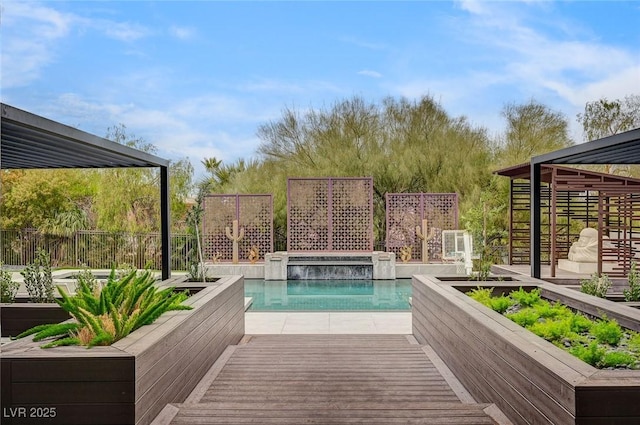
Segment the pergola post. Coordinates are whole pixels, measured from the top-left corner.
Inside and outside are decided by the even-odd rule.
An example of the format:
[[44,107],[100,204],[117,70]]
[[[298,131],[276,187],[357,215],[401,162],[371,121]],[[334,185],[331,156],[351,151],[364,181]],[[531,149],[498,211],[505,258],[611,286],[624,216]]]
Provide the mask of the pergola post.
[[162,166],[160,169],[160,208],[161,230],[161,241],[162,271],[162,280],[168,280],[171,276],[171,260],[170,237],[170,207],[169,184],[169,174],[168,167]]
[[535,278],[541,278],[541,244],[541,163],[531,162],[531,178],[530,182],[531,186],[531,230],[530,239],[531,241],[530,252],[531,276]]

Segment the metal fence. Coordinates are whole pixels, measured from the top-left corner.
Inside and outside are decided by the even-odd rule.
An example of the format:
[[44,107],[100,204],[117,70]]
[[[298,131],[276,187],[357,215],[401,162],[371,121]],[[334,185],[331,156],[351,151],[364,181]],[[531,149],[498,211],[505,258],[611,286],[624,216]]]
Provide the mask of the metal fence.
[[[38,250],[43,249],[50,252],[53,267],[87,267],[95,269],[108,269],[125,265],[141,268],[161,269],[161,240],[160,233],[133,234],[129,233],[113,233],[98,231],[79,231],[70,236],[54,236],[41,233],[34,229],[24,229],[20,230],[0,230],[0,260],[3,264],[17,266],[32,263]],[[171,270],[188,270],[189,256],[196,241],[187,234],[171,234]]]

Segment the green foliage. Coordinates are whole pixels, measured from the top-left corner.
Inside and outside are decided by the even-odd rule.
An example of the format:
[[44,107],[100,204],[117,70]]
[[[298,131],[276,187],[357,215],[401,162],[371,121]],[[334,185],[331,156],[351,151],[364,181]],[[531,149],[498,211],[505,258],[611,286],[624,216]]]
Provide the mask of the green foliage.
[[578,345],[571,348],[569,352],[578,358],[592,366],[597,367],[601,362],[606,352],[604,348],[600,347],[597,342],[594,341],[589,344],[586,347],[582,345]]
[[49,253],[43,250],[38,250],[33,263],[28,264],[21,273],[24,277],[25,286],[32,302],[41,303],[51,303],[55,301],[52,274]]
[[584,112],[577,115],[578,121],[582,124],[585,136],[585,140],[589,141],[609,136],[640,127],[640,95],[630,95],[621,100],[617,99],[610,101],[605,98],[586,103]]
[[630,269],[628,275],[628,280],[629,288],[622,291],[626,302],[636,301],[640,301],[640,274],[637,270],[637,265],[635,261],[632,261]]
[[0,218],[0,227],[7,229],[37,228],[46,233],[56,230],[58,235],[65,233],[72,217],[74,221],[84,214],[85,220],[81,223],[73,226],[86,224],[86,198],[91,195],[91,186],[87,180],[87,174],[79,170],[4,170],[0,175],[2,186],[2,214]]
[[100,345],[109,345],[121,339],[142,326],[152,323],[165,312],[175,310],[187,310],[192,308],[181,303],[188,297],[186,293],[174,292],[174,288],[159,289],[155,285],[154,278],[148,270],[139,275],[135,270],[122,277],[117,277],[114,268],[109,277],[107,283],[101,291],[95,291],[86,279],[78,279],[78,286],[75,297],[70,296],[59,289],[62,300],[57,301],[64,310],[70,313],[77,323],[45,325],[35,327],[18,337],[35,334],[34,341],[54,336],[65,338],[42,346],[46,348],[61,345],[85,345],[89,347]]
[[457,192],[463,200],[472,193],[481,193],[479,189],[487,187],[491,178],[491,144],[485,129],[474,127],[463,117],[452,117],[431,97],[426,96],[416,100],[387,98],[378,103],[368,102],[359,97],[338,101],[328,108],[312,109],[302,112],[289,108],[284,110],[280,118],[260,126],[257,133],[262,142],[259,148],[261,160],[247,166],[246,170],[231,176],[230,181],[215,189],[222,192],[274,193],[275,233],[286,235],[286,178],[290,176],[301,177],[348,176],[372,176],[374,183],[374,232],[378,241],[385,238],[385,193],[420,192]]
[[585,316],[581,314],[575,313],[570,313],[569,319],[569,323],[571,331],[575,333],[579,333],[590,332],[593,322]]
[[504,296],[491,298],[490,302],[489,307],[495,311],[502,314],[510,307],[515,303],[511,298]]
[[638,361],[636,357],[628,353],[617,351],[608,351],[602,358],[600,362],[600,367],[607,368],[613,368],[625,366],[632,366]]
[[520,104],[508,103],[503,109],[502,114],[506,121],[506,130],[503,144],[498,154],[502,165],[507,166],[520,164],[529,161],[531,157],[566,147],[572,144],[569,134],[569,124],[567,119],[562,113],[552,110],[548,107],[531,99],[528,103]]
[[565,317],[570,314],[570,310],[565,306],[557,302],[552,304],[545,300],[541,300],[533,306],[533,307],[540,316],[541,317],[546,319],[549,318],[560,318]]
[[606,274],[599,275],[597,273],[593,273],[589,279],[585,279],[581,280],[581,292],[601,298],[605,298],[608,291],[612,284],[611,280],[609,278]]
[[571,336],[571,328],[569,320],[545,320],[543,321],[539,321],[535,323],[528,328],[530,331],[543,338],[552,342],[558,341]]
[[19,288],[19,283],[12,280],[12,273],[4,269],[3,265],[0,261],[0,303],[13,303],[15,299],[16,294]]
[[526,291],[521,286],[517,291],[513,291],[510,293],[510,297],[519,304],[523,307],[530,307],[538,303],[541,299],[541,291],[538,287],[530,291]]
[[90,291],[95,293],[99,288],[99,283],[97,278],[93,274],[89,268],[84,268],[79,271],[76,275],[77,286],[81,286],[83,283]]
[[620,341],[623,335],[622,329],[615,319],[607,319],[605,315],[604,317],[591,326],[591,332],[600,343],[616,346]]
[[493,288],[486,288],[478,287],[466,293],[468,296],[486,306],[490,306],[490,304],[492,297]]
[[478,288],[468,293],[469,296],[497,311],[502,310],[505,317],[561,348],[567,350],[584,361],[596,367],[623,367],[636,368],[640,367],[640,333],[623,330],[617,322],[604,316],[595,322],[579,312],[575,312],[558,302],[552,304],[540,297],[540,290],[526,291],[522,288],[511,292],[508,296],[492,297],[493,288]]
[[633,350],[640,351],[640,333],[634,333],[630,336],[628,344]]
[[517,312],[508,314],[505,316],[519,325],[527,328],[531,326],[538,321],[540,317],[539,313],[535,309],[531,308],[525,308]]

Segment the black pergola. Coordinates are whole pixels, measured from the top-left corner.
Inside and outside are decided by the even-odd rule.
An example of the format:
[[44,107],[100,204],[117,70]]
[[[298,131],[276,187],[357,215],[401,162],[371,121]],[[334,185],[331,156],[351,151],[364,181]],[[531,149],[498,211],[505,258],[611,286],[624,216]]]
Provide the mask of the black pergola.
[[11,106],[0,103],[1,119],[0,169],[40,169],[63,168],[103,168],[156,167],[160,168],[160,206],[162,254],[162,280],[167,279],[171,276],[170,263],[170,218],[168,176],[169,161],[161,158],[62,124]]
[[531,277],[541,278],[541,197],[540,193],[541,185],[541,165],[547,164],[640,164],[640,128],[637,129],[559,150],[532,158],[530,163],[531,171],[531,247]]

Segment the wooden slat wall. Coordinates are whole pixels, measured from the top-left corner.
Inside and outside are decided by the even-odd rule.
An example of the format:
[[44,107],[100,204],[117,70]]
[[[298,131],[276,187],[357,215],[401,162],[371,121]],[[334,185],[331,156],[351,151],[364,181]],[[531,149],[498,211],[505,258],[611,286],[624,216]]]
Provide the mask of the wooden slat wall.
[[[149,424],[168,403],[182,402],[228,345],[236,344],[244,335],[244,279],[235,277],[235,281],[219,280],[220,286],[213,291],[218,293],[212,299],[204,290],[192,297],[191,304],[198,308],[189,321],[182,321],[169,332],[163,332],[162,341],[157,341],[158,337],[152,329],[141,339],[129,345],[116,346],[136,356],[136,424]],[[191,312],[175,312],[175,316],[166,318],[165,323],[157,322],[158,327],[165,328],[180,316]]]
[[45,303],[41,304],[31,303],[14,303],[12,304],[4,304],[0,305],[0,318],[2,337],[6,337],[15,336],[40,324],[58,323],[69,319],[71,317],[57,304],[53,304]]
[[[413,281],[413,334],[419,342],[429,343],[476,399],[483,402],[494,402],[515,424],[569,424],[574,422],[572,407],[574,403],[574,392],[566,380],[555,375],[545,368],[537,369],[532,359],[540,354],[534,349],[524,350],[512,346],[506,333],[477,311],[470,311],[468,307],[435,284],[427,284],[414,276]],[[574,380],[582,377],[579,373],[571,373]]]
[[[640,400],[640,374],[636,371],[599,371],[463,295],[451,286],[438,284],[423,276],[413,277],[413,331],[417,341],[430,343],[465,386],[478,401],[493,402],[516,424],[613,424],[640,423],[640,405],[632,400]],[[551,284],[542,284],[544,293],[553,291]],[[632,309],[624,307],[629,315],[640,314]],[[557,288],[561,292],[571,291],[565,288]]]
[[238,342],[244,335],[244,279],[240,276],[233,276],[217,281],[215,286],[208,287],[191,297],[187,302],[194,306],[194,310],[167,313],[153,324],[139,330],[110,347],[63,347],[50,350],[41,349],[30,338],[3,346],[1,360],[2,409],[22,407],[56,407],[56,417],[45,422],[42,418],[2,418],[2,424],[40,424],[44,423],[68,425],[109,424],[149,424],[166,404],[183,401],[227,346]]

